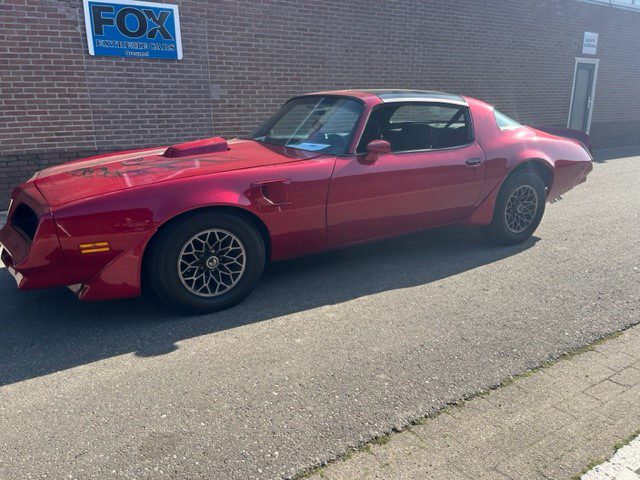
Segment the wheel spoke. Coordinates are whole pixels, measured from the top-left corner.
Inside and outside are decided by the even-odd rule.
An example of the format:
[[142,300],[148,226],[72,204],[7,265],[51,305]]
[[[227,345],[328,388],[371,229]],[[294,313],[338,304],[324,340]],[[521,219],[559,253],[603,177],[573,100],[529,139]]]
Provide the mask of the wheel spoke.
[[530,185],[519,185],[511,194],[506,203],[505,210],[505,222],[508,228],[514,233],[520,233],[529,228],[534,220],[536,212],[538,208],[538,197],[534,188]]
[[190,293],[203,297],[211,297],[223,294],[233,288],[238,282],[244,273],[246,265],[246,256],[244,246],[236,235],[226,230],[220,229],[209,229],[195,235],[185,243],[178,258],[177,263],[178,274],[182,284]]

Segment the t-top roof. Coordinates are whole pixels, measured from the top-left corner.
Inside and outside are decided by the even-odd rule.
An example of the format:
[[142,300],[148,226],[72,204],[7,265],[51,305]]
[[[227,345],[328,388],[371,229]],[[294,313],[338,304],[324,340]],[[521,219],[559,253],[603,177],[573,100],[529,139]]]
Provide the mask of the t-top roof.
[[366,101],[368,100],[375,99],[384,103],[397,102],[439,102],[467,106],[468,104],[465,98],[461,96],[442,92],[422,90],[400,89],[345,89],[343,90],[321,91],[298,96],[293,98],[309,96],[325,95],[342,96],[358,98]]
[[467,103],[465,99],[458,95],[435,91],[420,90],[398,89],[364,89],[360,91],[377,96],[384,102],[411,101],[442,101],[466,105]]

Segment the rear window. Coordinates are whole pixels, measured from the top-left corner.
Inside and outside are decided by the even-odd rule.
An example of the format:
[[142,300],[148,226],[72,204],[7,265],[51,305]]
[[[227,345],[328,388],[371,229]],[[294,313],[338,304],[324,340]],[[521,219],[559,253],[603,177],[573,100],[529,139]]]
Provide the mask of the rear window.
[[524,126],[515,120],[500,112],[494,109],[494,114],[496,122],[498,126],[501,130],[508,130],[522,127]]

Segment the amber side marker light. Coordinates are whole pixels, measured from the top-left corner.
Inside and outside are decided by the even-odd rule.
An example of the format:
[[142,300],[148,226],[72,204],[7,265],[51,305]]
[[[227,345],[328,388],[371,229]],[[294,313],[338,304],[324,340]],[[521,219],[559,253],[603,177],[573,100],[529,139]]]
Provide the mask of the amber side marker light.
[[79,244],[79,250],[81,254],[86,254],[95,253],[106,252],[110,251],[110,246],[108,242],[95,242],[93,243],[87,243]]

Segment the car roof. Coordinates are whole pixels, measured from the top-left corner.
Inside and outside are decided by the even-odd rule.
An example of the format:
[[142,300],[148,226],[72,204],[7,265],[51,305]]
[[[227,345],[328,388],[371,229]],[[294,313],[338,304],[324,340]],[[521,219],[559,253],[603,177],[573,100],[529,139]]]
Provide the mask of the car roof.
[[340,90],[317,92],[309,95],[328,95],[349,96],[365,100],[368,98],[375,97],[384,103],[399,102],[431,102],[450,103],[460,105],[469,105],[463,96],[436,91],[423,90],[401,89],[354,89],[352,90]]
[[419,90],[397,89],[366,89],[362,91],[379,97],[383,102],[414,101],[444,101],[448,103],[458,103],[466,105],[467,103],[463,97],[457,95],[435,91]]

